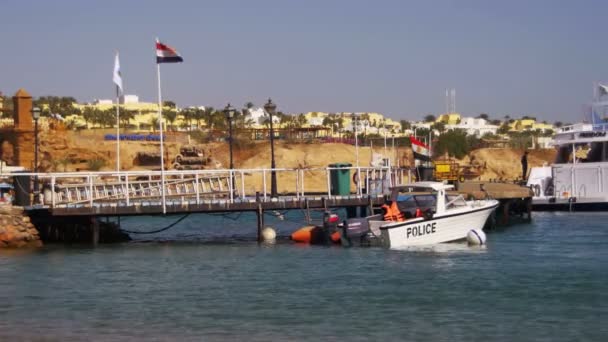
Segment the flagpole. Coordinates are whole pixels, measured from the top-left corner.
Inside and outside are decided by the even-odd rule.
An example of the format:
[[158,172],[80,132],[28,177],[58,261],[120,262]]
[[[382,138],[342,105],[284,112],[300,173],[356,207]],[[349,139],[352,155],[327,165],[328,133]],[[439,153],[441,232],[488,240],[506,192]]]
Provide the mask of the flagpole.
[[356,161],[356,166],[358,169],[359,165],[359,152],[358,143],[358,139],[357,134],[358,136],[357,123],[357,118],[355,115],[354,119],[354,123],[355,143]]
[[116,86],[116,108],[117,128],[117,133],[116,137],[117,141],[116,150],[117,159],[116,160],[116,164],[117,172],[120,172],[120,130],[119,126],[120,122],[119,115],[119,88],[120,87]]
[[163,136],[162,115],[162,105],[161,88],[160,67],[160,63],[157,62],[157,68],[158,90],[158,116],[160,137],[161,171],[161,190],[162,202],[163,214],[166,214],[165,187],[164,159],[164,140]]
[[387,147],[387,134],[386,130],[385,119],[383,119],[383,123],[384,139],[384,153],[386,158],[388,158]]

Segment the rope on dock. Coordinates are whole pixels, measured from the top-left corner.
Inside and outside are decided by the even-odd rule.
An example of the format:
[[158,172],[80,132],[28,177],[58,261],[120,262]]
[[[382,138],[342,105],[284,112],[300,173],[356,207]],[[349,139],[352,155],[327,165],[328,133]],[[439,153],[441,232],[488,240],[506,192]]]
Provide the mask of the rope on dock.
[[173,227],[182,221],[190,215],[190,213],[188,213],[171,224],[163,228],[152,231],[143,231],[145,232],[139,231],[133,231],[129,230],[121,229],[121,231],[129,234],[153,234],[162,232],[167,230]]

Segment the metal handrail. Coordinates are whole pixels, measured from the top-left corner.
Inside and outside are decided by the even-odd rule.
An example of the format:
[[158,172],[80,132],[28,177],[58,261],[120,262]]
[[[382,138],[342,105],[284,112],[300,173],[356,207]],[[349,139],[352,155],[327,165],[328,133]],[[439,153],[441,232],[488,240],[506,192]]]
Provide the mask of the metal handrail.
[[[253,190],[262,194],[264,200],[268,200],[267,177],[272,171],[292,174],[296,184],[287,193],[295,193],[295,198],[300,199],[312,192],[318,193],[319,187],[305,186],[311,184],[310,177],[319,177],[323,172],[327,176],[327,197],[337,196],[331,192],[331,182],[330,175],[333,170],[349,170],[353,176],[356,171],[358,180],[354,185],[355,193],[348,196],[364,197],[369,194],[371,182],[377,187],[375,191],[382,193],[387,193],[390,187],[402,183],[405,170],[386,166],[379,167],[357,166],[344,167],[281,168],[280,168],[238,169],[187,170],[168,170],[164,172],[164,178],[165,186],[174,186],[179,183],[194,182],[194,188],[183,193],[183,198],[196,198],[196,202],[200,203],[201,196],[212,194],[212,192],[202,192],[200,186],[204,188],[203,181],[217,180],[228,188],[221,192],[227,195],[229,202],[233,203],[238,199],[242,200],[248,196],[246,186],[251,184],[249,177],[262,176],[261,190],[258,177]],[[143,189],[136,189],[132,186],[148,185],[147,190],[159,188],[162,175],[161,171],[143,171],[120,171],[37,173],[28,172],[2,173],[0,177],[28,176],[50,186],[53,207],[57,205],[56,193],[62,191],[72,194],[76,193],[78,200],[61,201],[61,203],[88,203],[92,207],[97,200],[106,202],[113,199],[120,203],[126,201],[127,205],[132,204],[135,198],[142,198],[136,194]],[[96,194],[99,186],[112,187],[112,193]],[[146,176],[147,180],[132,179]],[[147,194],[147,198],[160,196]],[[70,187],[78,188],[70,191]],[[382,179],[381,183],[374,182]]]

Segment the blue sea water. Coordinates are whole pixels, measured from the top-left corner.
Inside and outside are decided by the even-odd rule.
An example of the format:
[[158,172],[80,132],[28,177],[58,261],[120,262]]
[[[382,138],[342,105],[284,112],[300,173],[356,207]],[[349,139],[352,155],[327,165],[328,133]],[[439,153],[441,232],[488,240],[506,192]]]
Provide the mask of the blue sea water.
[[[399,341],[414,340],[437,341],[605,341],[608,335],[608,213],[535,213],[533,223],[516,225],[490,233],[485,249],[457,243],[410,250],[386,250],[378,248],[343,248],[295,245],[285,241],[270,245],[253,243],[255,217],[246,215],[234,219],[194,214],[163,234],[141,237],[135,242],[93,248],[86,246],[49,246],[33,251],[0,251],[0,341],[91,341]],[[135,230],[153,230],[177,219],[132,218],[123,220],[123,226]],[[298,225],[289,221],[269,220],[284,236]]]

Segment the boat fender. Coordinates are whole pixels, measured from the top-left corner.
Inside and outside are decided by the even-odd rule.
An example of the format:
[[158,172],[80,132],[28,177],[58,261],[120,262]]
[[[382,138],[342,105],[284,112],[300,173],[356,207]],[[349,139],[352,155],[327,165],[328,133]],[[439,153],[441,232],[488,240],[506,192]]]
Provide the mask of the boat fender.
[[482,229],[473,229],[468,232],[466,237],[469,244],[470,245],[484,245],[486,241],[486,236]]
[[353,175],[352,179],[354,184],[358,185],[358,171],[355,171],[353,174]]
[[535,197],[539,197],[540,196],[541,188],[539,184],[536,184],[532,186],[533,188],[533,190]]

